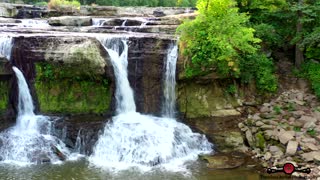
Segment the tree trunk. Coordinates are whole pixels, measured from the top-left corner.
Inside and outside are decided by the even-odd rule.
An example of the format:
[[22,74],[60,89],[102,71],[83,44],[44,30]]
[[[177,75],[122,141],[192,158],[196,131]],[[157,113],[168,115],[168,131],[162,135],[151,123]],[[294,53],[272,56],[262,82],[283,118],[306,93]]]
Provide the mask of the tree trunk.
[[[295,65],[297,68],[301,68],[300,67],[304,60],[303,53],[303,52],[299,47],[299,46],[301,43],[301,37],[300,40],[296,43],[295,52]],[[298,13],[298,19],[296,29],[296,34],[299,35],[301,35],[299,34],[303,32],[302,31],[303,25],[301,21],[300,21],[303,15],[302,11],[300,10],[296,13]],[[299,0],[299,6],[302,6],[303,4],[303,0]]]

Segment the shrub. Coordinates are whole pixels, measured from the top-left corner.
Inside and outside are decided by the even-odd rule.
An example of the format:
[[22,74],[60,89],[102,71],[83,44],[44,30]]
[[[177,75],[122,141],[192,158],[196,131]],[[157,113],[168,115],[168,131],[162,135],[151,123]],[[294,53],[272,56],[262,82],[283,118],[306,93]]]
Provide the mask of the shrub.
[[69,1],[65,0],[50,0],[49,4],[48,5],[49,9],[64,10],[80,10],[80,8],[81,4],[76,0]]
[[254,37],[254,29],[249,27],[248,23],[249,17],[244,13],[239,13],[233,0],[213,0],[209,1],[203,0],[197,0],[197,6],[199,13],[195,20],[190,21],[186,21],[178,27],[177,32],[180,36],[182,54],[190,59],[187,64],[186,73],[187,77],[199,76],[207,74],[213,71],[218,72],[221,77],[236,78],[240,77],[242,81],[248,83],[255,79],[258,90],[275,92],[277,88],[277,81],[273,73],[273,62],[260,52],[258,44],[262,41],[258,38]]
[[299,75],[302,77],[306,78],[311,82],[312,88],[314,91],[317,97],[320,98],[320,64],[315,62],[307,62],[302,65],[301,70]]

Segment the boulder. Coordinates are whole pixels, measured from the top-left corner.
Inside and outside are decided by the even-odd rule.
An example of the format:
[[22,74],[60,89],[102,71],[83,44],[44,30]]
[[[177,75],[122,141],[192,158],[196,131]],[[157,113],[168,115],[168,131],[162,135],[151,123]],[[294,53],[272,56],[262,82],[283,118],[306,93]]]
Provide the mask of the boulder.
[[286,152],[287,155],[294,155],[296,153],[298,146],[298,142],[296,141],[289,141],[287,145]]
[[270,146],[269,149],[270,152],[274,155],[282,156],[283,154],[282,150],[277,146]]
[[53,26],[90,26],[92,25],[92,21],[91,17],[87,16],[63,16],[59,17],[53,17],[49,18],[48,23]]
[[250,146],[250,147],[254,147],[255,143],[254,145],[254,140],[252,135],[251,130],[247,130],[245,134],[246,136],[246,138]]
[[201,159],[207,162],[207,166],[208,168],[217,169],[230,169],[235,168],[240,166],[245,163],[244,162],[245,158],[244,159],[244,154],[239,154],[235,152],[234,153],[228,154],[224,154],[208,155],[200,156],[200,160]]
[[304,146],[309,149],[313,151],[315,151],[319,150],[319,147],[312,143],[305,143]]
[[272,155],[270,152],[266,152],[265,156],[264,154],[264,159],[267,161],[271,159]]
[[286,144],[288,141],[293,139],[294,138],[293,134],[294,136],[294,130],[293,133],[290,131],[281,130],[279,133],[279,136],[278,134],[279,139],[282,144]]
[[320,151],[311,151],[313,152],[304,153],[300,155],[302,156],[303,160],[308,162],[313,161],[315,157],[319,157],[320,155]]
[[305,115],[301,116],[298,120],[299,121],[301,121],[305,123],[310,122],[314,122],[314,124],[317,120],[317,119],[311,116],[306,116]]
[[154,12],[153,10],[153,15],[156,17],[162,17],[167,15],[161,10],[155,10]]

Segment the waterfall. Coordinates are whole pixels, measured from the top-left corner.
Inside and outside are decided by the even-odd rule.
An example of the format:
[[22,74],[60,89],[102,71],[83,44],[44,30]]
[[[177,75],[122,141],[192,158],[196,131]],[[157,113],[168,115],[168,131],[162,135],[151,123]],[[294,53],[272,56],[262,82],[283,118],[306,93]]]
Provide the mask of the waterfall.
[[75,148],[75,152],[79,154],[85,154],[85,148],[84,150],[85,144],[84,140],[85,139],[81,138],[81,130],[83,129],[79,129],[76,139]]
[[[134,167],[138,167],[142,170],[149,170],[155,167],[161,167],[174,171],[186,168],[186,161],[196,160],[199,154],[204,153],[210,153],[212,150],[212,144],[208,142],[204,135],[193,133],[189,127],[179,122],[172,118],[164,118],[146,115],[135,112],[133,93],[128,81],[127,74],[127,61],[128,47],[126,41],[118,38],[108,39],[100,40],[100,41],[109,54],[115,72],[116,82],[116,89],[117,111],[118,115],[114,116],[106,125],[103,133],[99,138],[93,150],[93,154],[89,157],[89,161],[95,165],[106,167],[111,170],[117,171]],[[172,60],[173,66],[175,66],[174,60]]]
[[126,22],[127,24],[127,19],[126,19],[122,22],[121,27],[125,27]]
[[13,40],[12,40],[13,38],[9,36],[0,36],[0,55],[1,55],[7,58],[7,60],[10,60],[11,56],[11,52],[13,44]]
[[163,106],[162,113],[164,117],[174,118],[175,116],[175,86],[176,82],[175,78],[176,74],[176,65],[178,54],[178,48],[176,44],[172,43],[169,47],[166,60],[166,65],[164,81],[164,102]]
[[92,18],[92,26],[97,27],[103,27],[106,22],[110,20],[111,19],[103,18]]
[[14,67],[13,68],[17,78],[19,91],[18,89],[18,113],[17,122],[15,126],[6,130],[6,131],[0,133],[0,141],[3,144],[0,148],[0,159],[6,162],[12,162],[18,164],[40,163],[49,162],[56,163],[65,158],[64,156],[69,154],[68,150],[63,143],[59,139],[55,137],[50,135],[52,126],[50,120],[49,122],[49,117],[40,115],[35,115],[33,111],[34,107],[27,83],[21,71],[18,68]]
[[127,60],[128,52],[128,48],[127,41],[119,38],[103,38],[105,39],[100,39],[101,42],[108,53],[114,70],[116,81],[117,86],[116,87],[116,110],[118,114],[133,111],[133,113],[136,109],[134,98],[133,91],[130,86],[127,76],[128,76],[127,69],[128,64]]

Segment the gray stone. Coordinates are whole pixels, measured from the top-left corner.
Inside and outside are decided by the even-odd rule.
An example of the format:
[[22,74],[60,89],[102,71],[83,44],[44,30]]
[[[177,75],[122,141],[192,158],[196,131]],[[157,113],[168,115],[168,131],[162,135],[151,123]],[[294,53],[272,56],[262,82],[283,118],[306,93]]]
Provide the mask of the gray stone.
[[250,130],[247,130],[245,134],[246,134],[246,138],[250,146],[250,147],[254,147],[254,142],[252,134]]
[[303,128],[307,129],[312,128],[312,129],[316,127],[316,124],[313,122],[306,122],[303,127]]
[[294,155],[296,153],[298,145],[298,142],[294,141],[289,141],[287,145],[286,152],[287,155]]
[[316,157],[320,156],[320,151],[313,151],[311,152],[305,153],[301,154],[301,155],[303,159],[304,160],[308,162],[313,161],[315,156],[318,156]]
[[260,120],[261,118],[259,115],[261,114],[254,114],[252,118],[252,119],[256,121],[256,120]]
[[269,107],[265,106],[264,105],[261,109],[260,107],[260,112],[262,113],[266,113],[271,111]]
[[266,125],[266,124],[260,127],[262,130],[270,130],[275,128],[275,126],[271,125]]
[[319,121],[320,121],[320,112],[316,110],[313,112],[313,116]]
[[254,124],[259,127],[264,125],[264,123],[260,121],[258,121]]
[[272,155],[270,152],[266,152],[265,156],[264,154],[264,159],[268,161],[269,160],[271,159]]
[[271,146],[270,145],[269,150],[273,155],[283,155],[283,153],[281,149],[277,146]]
[[281,130],[283,131],[280,131],[279,135],[279,139],[282,144],[286,144],[288,141],[293,139],[294,138],[293,134],[289,131]]
[[311,143],[316,144],[316,139],[312,138],[302,138],[302,142],[307,143]]
[[319,148],[315,145],[312,143],[305,143],[304,146],[313,151],[319,150]]
[[305,123],[310,122],[314,122],[314,123],[318,120],[316,118],[309,116],[303,116],[305,115],[302,116],[297,120],[301,121]]

